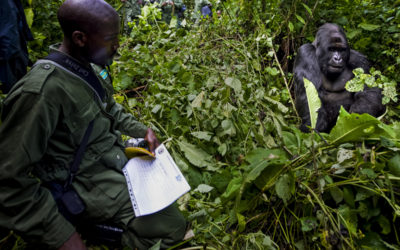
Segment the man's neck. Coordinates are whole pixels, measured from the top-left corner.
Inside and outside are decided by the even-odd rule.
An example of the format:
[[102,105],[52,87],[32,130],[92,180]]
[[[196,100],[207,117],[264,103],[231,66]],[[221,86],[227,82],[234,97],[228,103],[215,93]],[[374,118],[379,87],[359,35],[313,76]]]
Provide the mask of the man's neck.
[[58,49],[61,52],[71,57],[84,66],[90,68],[90,64],[81,54],[79,50],[74,48],[70,43],[64,40],[63,42]]

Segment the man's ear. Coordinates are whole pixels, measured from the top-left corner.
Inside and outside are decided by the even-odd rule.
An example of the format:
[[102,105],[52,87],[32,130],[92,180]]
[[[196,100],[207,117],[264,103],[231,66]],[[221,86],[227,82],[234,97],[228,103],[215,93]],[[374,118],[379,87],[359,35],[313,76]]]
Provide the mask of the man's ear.
[[72,39],[73,43],[80,47],[84,47],[86,45],[87,41],[87,36],[84,32],[80,31],[74,31],[72,34]]

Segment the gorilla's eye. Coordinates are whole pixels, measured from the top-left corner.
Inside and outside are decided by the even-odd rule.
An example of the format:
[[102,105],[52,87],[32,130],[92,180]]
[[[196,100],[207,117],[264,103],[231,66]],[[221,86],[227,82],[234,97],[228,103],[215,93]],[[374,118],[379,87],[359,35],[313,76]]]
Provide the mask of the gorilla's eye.
[[327,49],[331,52],[344,52],[346,49],[347,48],[341,47],[330,47]]

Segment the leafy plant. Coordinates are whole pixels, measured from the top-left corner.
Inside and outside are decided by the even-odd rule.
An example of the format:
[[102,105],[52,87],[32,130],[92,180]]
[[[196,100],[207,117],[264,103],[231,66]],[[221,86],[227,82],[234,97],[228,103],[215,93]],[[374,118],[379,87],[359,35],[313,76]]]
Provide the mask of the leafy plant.
[[[400,211],[399,202],[400,146],[396,84],[400,79],[395,67],[399,64],[398,33],[399,3],[391,1],[298,1],[228,0],[213,4],[214,17],[195,27],[187,17],[186,26],[179,29],[171,28],[160,21],[160,11],[154,4],[144,7],[138,23],[132,23],[131,34],[122,36],[119,54],[112,67],[116,100],[142,121],[154,129],[167,146],[192,187],[192,191],[178,201],[197,236],[186,244],[190,247],[215,249],[358,248],[397,249],[400,245],[398,232]],[[350,91],[359,91],[366,85],[383,89],[384,101],[390,104],[384,118],[380,120],[365,114],[349,114],[343,109],[331,134],[301,133],[296,127],[299,123],[291,96],[291,67],[296,50],[303,43],[313,41],[316,29],[324,22],[334,22],[344,27],[352,47],[366,54],[376,69],[368,75],[356,70],[354,80],[347,85]],[[40,44],[40,37],[30,46],[34,57],[45,54],[47,43],[54,43],[60,34],[55,32],[55,11],[57,3],[34,7],[33,29],[47,38]],[[4,238],[4,242],[12,245],[15,239]],[[311,102],[312,110],[318,109],[318,103]],[[186,1],[189,13],[193,3]],[[222,10],[222,15],[217,18],[216,9]],[[310,100],[314,100],[316,95],[309,92]],[[116,0],[110,2],[116,6],[121,4]],[[46,14],[48,21],[41,18]]]
[[382,103],[387,105],[391,100],[395,103],[398,101],[396,89],[397,84],[394,80],[390,80],[385,76],[383,76],[379,70],[372,69],[370,74],[365,74],[362,68],[358,68],[353,71],[355,76],[354,78],[346,83],[346,89],[351,92],[356,92],[364,90],[364,86],[367,86],[371,88],[377,87],[382,89],[383,98]]

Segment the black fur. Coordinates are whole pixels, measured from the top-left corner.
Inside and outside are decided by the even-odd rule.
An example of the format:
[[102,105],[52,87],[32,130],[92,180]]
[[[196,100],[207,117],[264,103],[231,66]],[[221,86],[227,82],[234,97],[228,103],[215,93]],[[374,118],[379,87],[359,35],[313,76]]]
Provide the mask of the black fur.
[[319,28],[314,42],[302,45],[299,49],[294,64],[295,104],[302,121],[300,128],[303,132],[309,132],[310,118],[307,99],[303,82],[303,78],[310,80],[315,86],[321,100],[321,107],[318,112],[318,118],[316,126],[316,130],[323,132],[329,132],[336,123],[341,105],[349,112],[360,113],[368,113],[376,117],[384,113],[385,108],[382,104],[382,98],[380,88],[371,88],[365,87],[362,92],[352,93],[345,90],[345,86],[346,82],[354,77],[352,71],[356,68],[363,68],[364,72],[368,73],[370,67],[367,58],[362,54],[354,50],[350,49],[343,29],[335,24],[326,23]]

